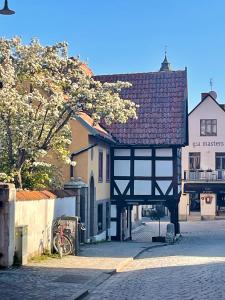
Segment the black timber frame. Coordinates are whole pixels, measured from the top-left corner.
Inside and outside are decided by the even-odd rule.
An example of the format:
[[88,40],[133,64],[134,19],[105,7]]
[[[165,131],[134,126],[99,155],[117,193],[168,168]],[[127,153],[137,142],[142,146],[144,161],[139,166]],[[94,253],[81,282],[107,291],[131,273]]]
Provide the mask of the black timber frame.
[[[181,159],[180,154],[181,145],[173,146],[166,145],[162,147],[141,145],[133,146],[122,146],[116,145],[111,147],[111,183],[110,188],[111,200],[111,204],[117,206],[117,237],[113,239],[121,240],[121,234],[120,230],[121,224],[121,214],[127,206],[140,205],[144,204],[148,205],[161,204],[165,205],[169,209],[171,216],[171,221],[175,226],[175,232],[176,234],[180,233],[178,213],[178,206],[181,194],[178,190],[178,185],[181,185],[181,177],[180,179],[181,170],[177,170],[181,167],[181,163],[177,161]],[[134,176],[134,160],[152,160],[152,165],[151,176]],[[134,195],[134,180],[151,180],[152,184],[152,191],[151,195]],[[156,176],[156,160],[167,161],[171,160],[173,163],[173,176]],[[114,176],[114,160],[130,160],[130,176]],[[164,196],[157,184],[156,180],[171,180],[171,185]],[[122,195],[114,181],[116,180],[128,180],[130,181]],[[172,149],[172,157],[156,156],[156,149]],[[134,153],[135,149],[151,149],[152,153],[151,156],[135,156]],[[114,156],[114,149],[130,149],[130,156]],[[155,188],[156,186],[160,195],[155,195]],[[169,192],[173,189],[173,194],[169,196]],[[114,195],[114,189],[117,191],[118,195]],[[126,192],[130,189],[129,196]]]

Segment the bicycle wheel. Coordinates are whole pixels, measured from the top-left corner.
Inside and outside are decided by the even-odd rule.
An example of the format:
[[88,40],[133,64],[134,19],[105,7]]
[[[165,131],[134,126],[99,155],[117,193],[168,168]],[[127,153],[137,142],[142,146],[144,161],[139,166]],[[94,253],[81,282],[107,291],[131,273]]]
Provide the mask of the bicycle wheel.
[[53,239],[53,246],[55,250],[55,251],[59,253],[59,249],[60,245],[59,236],[57,235],[55,235]]
[[72,244],[70,240],[67,236],[63,235],[63,239],[62,252],[63,255],[68,255],[72,253]]
[[62,242],[58,239],[60,239],[59,235],[55,235],[53,239],[53,246],[56,251],[56,252],[60,253],[61,247],[62,249],[62,255],[68,255],[72,253],[72,248],[73,250],[72,244],[70,240],[67,236],[63,235],[61,238]]

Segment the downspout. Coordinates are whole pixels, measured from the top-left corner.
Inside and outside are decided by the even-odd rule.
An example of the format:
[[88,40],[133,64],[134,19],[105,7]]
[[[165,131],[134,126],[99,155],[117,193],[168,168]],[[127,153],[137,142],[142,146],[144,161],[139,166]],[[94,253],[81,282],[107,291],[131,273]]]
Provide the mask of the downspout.
[[[70,156],[71,161],[73,161],[73,159],[74,157],[79,155],[93,148],[99,144],[96,143],[92,145],[85,148],[80,149],[79,151],[73,152]],[[70,178],[73,178],[74,176],[74,168],[71,164],[70,166]]]

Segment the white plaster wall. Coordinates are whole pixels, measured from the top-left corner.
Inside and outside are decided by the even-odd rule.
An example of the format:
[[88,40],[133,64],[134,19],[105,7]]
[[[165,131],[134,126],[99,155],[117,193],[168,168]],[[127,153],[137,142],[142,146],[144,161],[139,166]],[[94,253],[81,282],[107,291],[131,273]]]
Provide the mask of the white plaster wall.
[[[225,112],[209,97],[198,107],[197,107],[195,111],[189,115],[189,146],[182,148],[182,167],[183,171],[189,169],[189,152],[201,152],[201,160],[200,164],[201,169],[205,170],[210,169],[215,170],[215,152],[225,152]],[[217,119],[217,136],[200,136],[200,119]],[[207,146],[203,144],[208,142],[211,142],[211,146]]]
[[163,161],[165,160],[161,161],[159,160],[157,161],[156,159],[156,168],[155,173],[156,171],[156,176],[163,176],[161,177],[165,176],[172,177],[173,175],[173,162],[171,161]]
[[115,149],[114,151],[114,155],[117,156],[130,156],[130,149]]
[[117,216],[117,210],[116,205],[111,205],[111,218],[116,218]]
[[117,222],[115,221],[111,221],[110,226],[110,230],[111,236],[116,236],[117,232]]
[[[216,214],[216,194],[208,194],[202,193],[201,195],[200,193],[201,209],[201,214],[202,218],[214,218]],[[207,197],[212,197],[212,202],[210,203],[206,203],[205,198]]]
[[149,176],[149,177],[151,176],[152,166],[152,161],[148,160],[135,160],[134,163],[134,176]]
[[152,149],[135,149],[135,153],[134,151],[135,156],[152,156]]
[[114,163],[114,175],[117,176],[130,176],[130,160],[115,160]]
[[[163,194],[167,194],[166,193],[169,187],[172,182],[171,180],[158,180],[156,181]],[[156,195],[160,195],[160,194],[157,189],[156,187],[155,191]],[[173,189],[172,188],[169,194],[170,195],[174,194],[173,193]]]
[[179,219],[182,221],[186,221],[187,219],[188,214],[189,216],[189,194],[182,194],[180,199],[179,208]]
[[50,250],[51,248],[52,227],[52,223],[55,218],[62,215],[75,216],[75,209],[76,197],[67,197],[69,198],[57,199],[52,199],[34,200],[16,201],[15,210],[15,226],[19,226],[28,225],[28,229],[27,252],[28,256],[30,256],[42,253],[44,249]]
[[152,182],[149,180],[134,180],[134,194],[137,195],[151,195],[152,191]]
[[163,148],[161,149],[156,149],[156,156],[168,157],[172,157],[172,149],[167,148],[169,149]]
[[[129,180],[115,180],[115,182],[117,185],[121,193],[123,194],[129,182]],[[130,193],[130,192],[128,189],[127,195],[131,194]]]

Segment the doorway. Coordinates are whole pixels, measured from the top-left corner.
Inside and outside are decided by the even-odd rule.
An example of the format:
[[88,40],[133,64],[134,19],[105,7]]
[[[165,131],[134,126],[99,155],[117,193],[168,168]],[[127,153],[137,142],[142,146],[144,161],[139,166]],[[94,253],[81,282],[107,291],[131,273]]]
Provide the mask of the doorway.
[[200,194],[198,193],[190,193],[189,196],[190,209],[190,213],[200,213]]
[[223,213],[221,214],[225,214],[225,194],[217,194],[217,213],[219,214]]
[[95,235],[95,229],[94,231],[95,227],[95,192],[94,179],[92,175],[90,182],[90,235],[91,237]]

